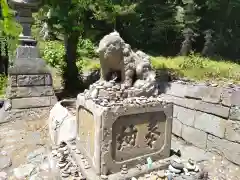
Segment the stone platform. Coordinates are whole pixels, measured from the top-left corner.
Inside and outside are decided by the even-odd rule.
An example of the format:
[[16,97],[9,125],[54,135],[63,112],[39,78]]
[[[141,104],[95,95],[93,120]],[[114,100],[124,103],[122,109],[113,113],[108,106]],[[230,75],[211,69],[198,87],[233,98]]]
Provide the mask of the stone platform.
[[[148,169],[148,165],[143,161],[142,163],[135,167],[127,169],[125,172],[121,171],[107,176],[105,175],[97,175],[95,169],[92,167],[86,167],[86,161],[87,161],[84,156],[80,151],[75,151],[74,147],[73,149],[70,150],[73,158],[78,165],[80,169],[79,169],[82,174],[82,176],[86,178],[88,180],[99,180],[103,179],[110,180],[124,180],[129,179],[129,180],[133,177],[135,177],[135,178],[143,175],[155,170],[166,170],[170,164],[171,160],[172,160],[177,157],[175,156],[171,156],[171,157],[160,160],[153,162],[152,167]],[[69,147],[71,147],[71,144],[68,144]]]
[[[128,169],[135,168],[143,163],[142,162],[146,163],[146,159],[150,157],[153,162],[170,157],[171,137],[172,122],[173,104],[162,101],[160,101],[156,98],[145,98],[147,97],[130,98],[126,99],[120,103],[112,104],[108,106],[101,106],[98,102],[91,99],[87,99],[83,94],[79,94],[77,98],[77,112],[76,112],[78,127],[78,138],[76,142],[78,148],[88,163],[85,165],[91,167],[95,175],[95,176],[106,175],[112,176],[121,172],[124,173]],[[136,172],[132,174],[136,177]],[[86,175],[88,179],[88,172]]]

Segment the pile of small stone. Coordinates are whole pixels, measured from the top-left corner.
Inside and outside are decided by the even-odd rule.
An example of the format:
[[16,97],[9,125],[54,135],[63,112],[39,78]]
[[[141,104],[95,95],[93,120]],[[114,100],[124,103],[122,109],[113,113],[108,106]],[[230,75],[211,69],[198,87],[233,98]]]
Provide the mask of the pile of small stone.
[[149,97],[143,96],[137,96],[138,92],[139,90],[133,87],[128,88],[123,85],[124,84],[119,84],[112,80],[108,82],[104,81],[98,81],[90,86],[89,90],[85,90],[83,94],[86,99],[90,99],[94,101],[97,104],[101,106],[107,107],[120,106],[128,105],[137,106],[154,106],[154,104],[160,104],[158,103],[163,101],[159,98],[154,96]]
[[72,176],[74,180],[83,180],[87,179],[83,177],[79,169],[79,168],[72,158],[70,154],[69,150],[66,143],[65,142],[61,142],[59,146],[60,147],[57,147],[53,148],[52,155],[53,153],[53,157],[57,157],[58,161],[57,165],[60,170],[61,177],[64,178],[68,178],[71,176]]
[[167,176],[170,177],[175,180],[181,180],[185,179],[192,180],[207,180],[208,178],[208,173],[206,172],[201,171],[198,165],[194,161],[190,159],[184,164],[181,159],[173,159],[175,160],[171,160],[171,162],[166,173]]
[[102,105],[106,106],[110,103],[114,102],[117,103],[121,103],[124,99],[132,97],[139,97],[139,96],[143,90],[135,88],[136,87],[127,87],[123,84],[117,83],[113,80],[109,80],[111,81],[98,81],[91,85],[90,85],[89,89],[84,91],[84,93],[83,93],[86,99],[92,99],[97,102],[98,102]]
[[133,177],[132,180],[153,180],[151,179],[158,180],[209,180],[208,173],[201,170],[199,166],[194,161],[190,159],[185,163],[180,159],[178,158],[175,159],[171,160],[167,170],[161,170],[155,171],[145,174],[145,175],[138,178]]

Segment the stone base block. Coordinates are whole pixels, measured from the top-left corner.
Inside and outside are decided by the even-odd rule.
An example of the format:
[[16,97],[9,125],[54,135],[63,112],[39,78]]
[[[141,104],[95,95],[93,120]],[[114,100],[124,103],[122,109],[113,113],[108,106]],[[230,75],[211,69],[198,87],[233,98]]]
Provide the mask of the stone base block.
[[10,100],[12,109],[22,109],[33,108],[46,107],[53,106],[57,101],[52,85],[52,79],[51,74],[10,74],[9,77],[8,85],[6,95],[9,100]]
[[91,167],[94,171],[96,175],[109,175],[121,172],[123,169],[134,168],[146,162],[147,158],[150,157],[154,162],[166,158],[170,156],[171,137],[172,127],[172,121],[173,107],[172,103],[161,102],[157,101],[151,104],[124,104],[124,103],[109,107],[100,106],[90,99],[86,100],[84,96],[80,94],[77,98],[77,112],[78,130],[77,147],[87,159]]

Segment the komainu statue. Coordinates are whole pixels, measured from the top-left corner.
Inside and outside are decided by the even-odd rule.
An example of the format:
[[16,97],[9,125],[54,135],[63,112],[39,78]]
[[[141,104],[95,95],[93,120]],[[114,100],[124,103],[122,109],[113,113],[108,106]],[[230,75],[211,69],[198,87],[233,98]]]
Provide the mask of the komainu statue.
[[96,98],[104,97],[105,98],[111,98],[113,94],[120,98],[131,97],[148,96],[153,96],[158,94],[158,89],[155,77],[156,75],[151,65],[150,61],[150,57],[141,51],[134,52],[131,48],[131,46],[124,41],[120,36],[118,32],[115,31],[103,37],[99,44],[97,51],[100,57],[101,72],[101,76],[99,81],[90,86],[89,93],[87,93],[89,97]]

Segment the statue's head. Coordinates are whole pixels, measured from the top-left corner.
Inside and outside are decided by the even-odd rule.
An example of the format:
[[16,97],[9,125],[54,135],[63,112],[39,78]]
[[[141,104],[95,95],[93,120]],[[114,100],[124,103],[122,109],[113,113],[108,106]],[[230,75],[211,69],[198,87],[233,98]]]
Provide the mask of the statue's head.
[[104,38],[100,41],[98,49],[96,50],[100,55],[101,57],[103,54],[104,58],[108,58],[110,56],[116,56],[123,51],[124,41],[120,36],[118,32],[115,31],[111,33],[103,37]]

